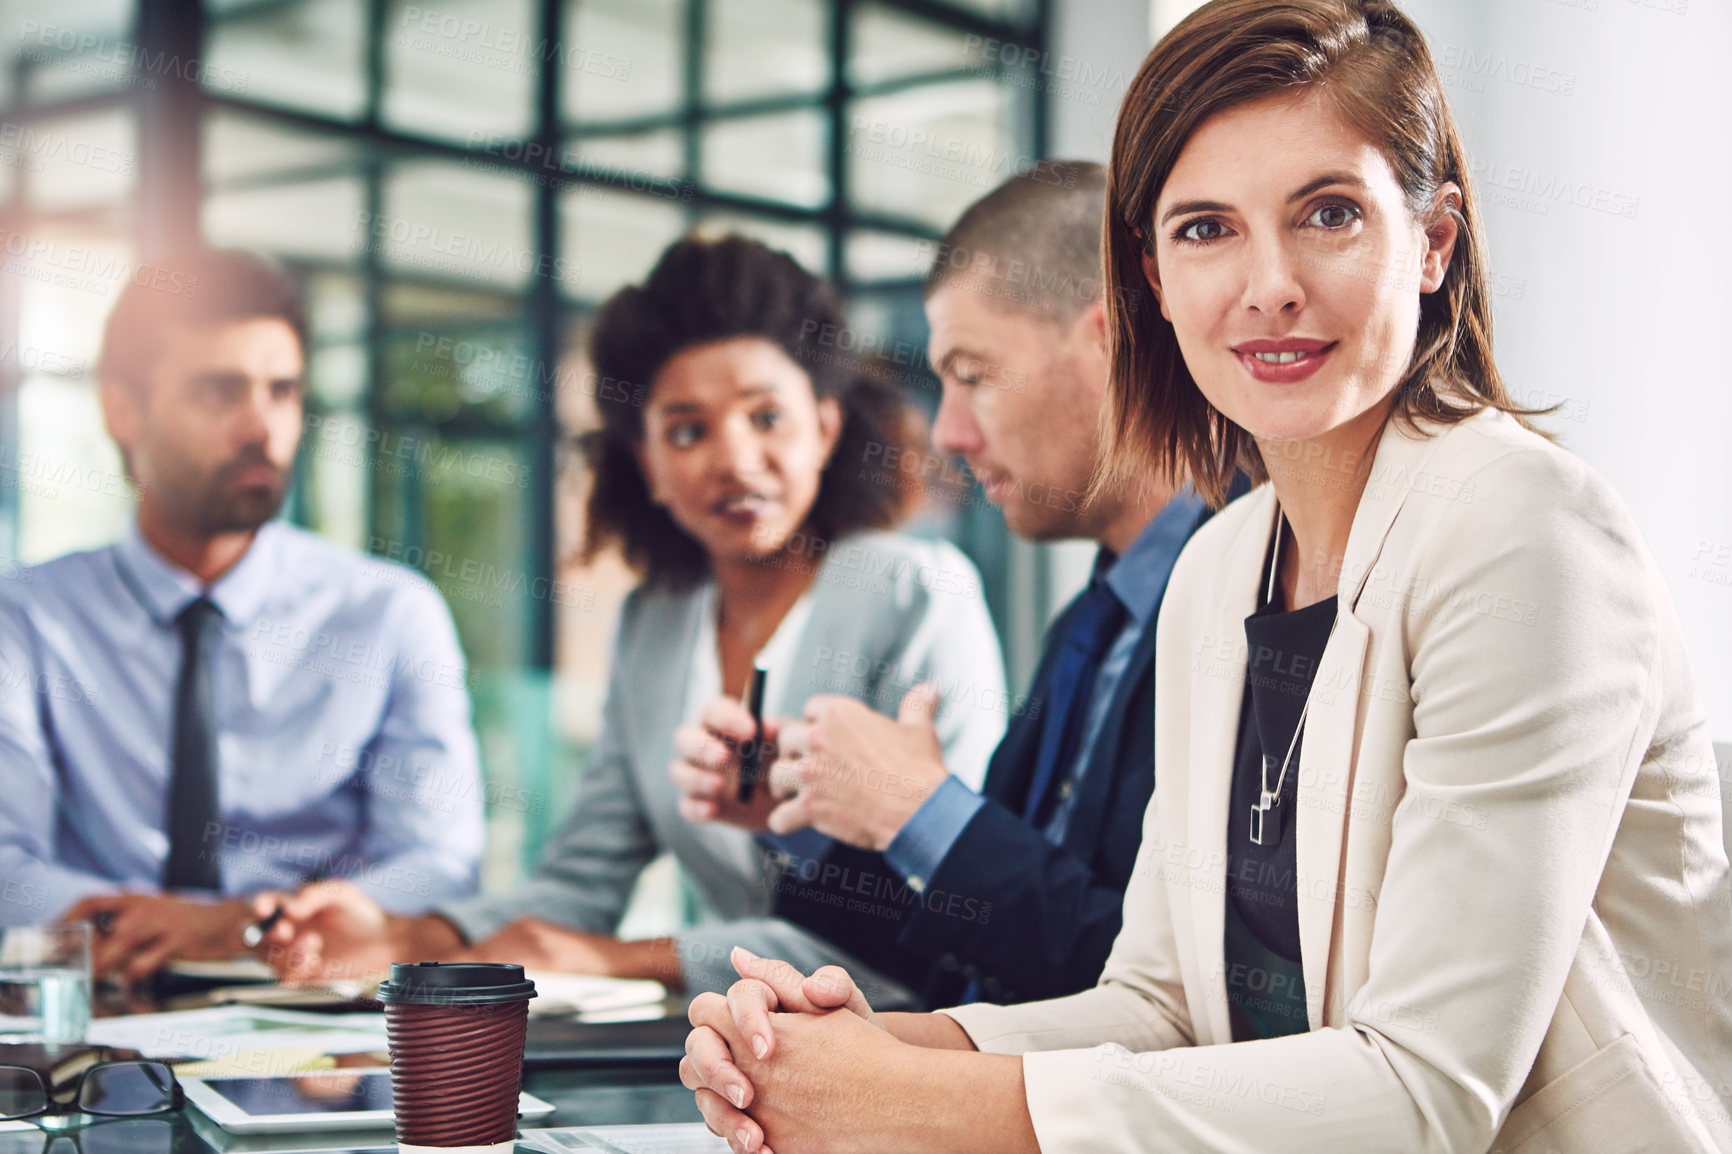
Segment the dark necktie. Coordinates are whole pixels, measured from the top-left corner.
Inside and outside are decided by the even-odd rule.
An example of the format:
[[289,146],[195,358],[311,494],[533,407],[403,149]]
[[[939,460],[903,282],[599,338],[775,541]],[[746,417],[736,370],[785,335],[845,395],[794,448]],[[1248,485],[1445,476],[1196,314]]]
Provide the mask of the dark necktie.
[[176,619],[182,643],[182,660],[175,697],[166,821],[169,841],[162,883],[165,890],[221,891],[222,881],[217,849],[221,839],[210,838],[207,830],[219,820],[217,729],[211,663],[223,620],[220,609],[202,596],[188,605]]
[[[1047,806],[1054,782],[1071,778],[1090,708],[1099,667],[1122,628],[1128,612],[1102,576],[1113,557],[1104,554],[1097,562],[1095,573],[1071,617],[1048,681],[1048,697],[1034,773],[1025,801],[1023,817],[1032,827],[1044,828],[1039,818]],[[970,977],[959,1000],[962,1005],[980,1000],[984,993],[980,977]]]
[[1085,730],[1099,667],[1122,628],[1127,614],[1125,607],[1101,575],[1103,567],[1099,566],[1072,616],[1053,666],[1048,691],[1048,704],[1035,769],[1022,816],[1036,826],[1056,784],[1071,777]]

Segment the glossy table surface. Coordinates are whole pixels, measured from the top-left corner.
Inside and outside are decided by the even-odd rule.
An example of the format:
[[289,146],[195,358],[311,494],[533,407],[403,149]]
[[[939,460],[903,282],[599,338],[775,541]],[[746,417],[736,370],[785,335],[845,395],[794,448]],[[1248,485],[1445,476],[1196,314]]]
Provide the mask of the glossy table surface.
[[[119,1122],[74,1119],[77,1129],[0,1133],[0,1154],[204,1154],[208,1152],[367,1151],[396,1151],[391,1132],[354,1132],[347,1134],[244,1137],[227,1134],[189,1105],[180,1116]],[[691,1093],[679,1084],[675,1072],[641,1068],[622,1070],[537,1070],[525,1075],[524,1090],[554,1105],[557,1112],[529,1126],[552,1127],[701,1121]]]
[[[310,1134],[242,1137],[223,1131],[190,1104],[179,1113],[159,1118],[113,1121],[77,1116],[51,1118],[27,1130],[0,1130],[0,1154],[233,1154],[356,1151],[396,1154],[395,1137],[390,1131],[357,1131],[340,1134]],[[702,1122],[691,1092],[680,1085],[674,1062],[664,1065],[633,1064],[616,1068],[532,1069],[525,1072],[523,1090],[557,1107],[553,1114],[523,1126],[527,1128]],[[146,1000],[130,1001],[125,1006],[99,1001],[98,1014],[142,1012],[160,1007]],[[684,1002],[672,998],[661,1007],[665,1014],[683,1016]]]

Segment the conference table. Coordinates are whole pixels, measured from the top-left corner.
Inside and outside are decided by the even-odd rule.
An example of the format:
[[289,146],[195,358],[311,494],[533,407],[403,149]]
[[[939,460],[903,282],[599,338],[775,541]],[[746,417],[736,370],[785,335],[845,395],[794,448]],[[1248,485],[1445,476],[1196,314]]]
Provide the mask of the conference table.
[[[702,1122],[691,1092],[680,1085],[674,1058],[648,1059],[639,1052],[616,1064],[593,1052],[567,1063],[546,1054],[534,1055],[537,1038],[532,1030],[532,1059],[525,1071],[523,1090],[555,1106],[554,1114],[520,1124],[521,1132],[542,1128]],[[189,1103],[182,1111],[153,1120],[151,1126],[127,1123],[124,1142],[105,1137],[107,1123],[86,1118],[49,1119],[31,1130],[0,1132],[0,1154],[248,1154],[349,1151],[364,1154],[396,1154],[395,1138],[389,1130],[245,1137],[224,1132]],[[661,1005],[670,1031],[684,1018],[684,1001],[671,999]]]

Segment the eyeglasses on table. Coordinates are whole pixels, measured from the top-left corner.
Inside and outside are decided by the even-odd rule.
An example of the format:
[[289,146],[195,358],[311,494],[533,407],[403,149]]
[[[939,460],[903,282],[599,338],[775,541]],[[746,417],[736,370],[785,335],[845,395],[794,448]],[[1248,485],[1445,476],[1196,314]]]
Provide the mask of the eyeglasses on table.
[[171,1068],[163,1062],[128,1060],[100,1062],[83,1071],[64,1091],[52,1092],[37,1068],[17,1065],[0,1065],[0,1120],[17,1120],[52,1114],[78,1113],[115,1118],[138,1117],[168,1113],[179,1109],[184,1101],[184,1094]]

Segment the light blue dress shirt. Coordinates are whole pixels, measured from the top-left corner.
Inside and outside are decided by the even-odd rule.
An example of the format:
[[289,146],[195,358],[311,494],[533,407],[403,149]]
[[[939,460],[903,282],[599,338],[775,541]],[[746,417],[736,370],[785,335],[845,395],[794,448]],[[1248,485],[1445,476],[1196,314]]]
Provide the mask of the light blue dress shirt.
[[[448,608],[432,585],[414,571],[361,555],[279,521],[263,526],[243,558],[205,592],[226,619],[213,659],[218,736],[220,821],[208,831],[229,895],[297,885],[311,876],[347,877],[393,912],[417,911],[475,890],[482,839],[482,792],[464,660]],[[167,851],[166,807],[174,694],[183,655],[175,618],[202,591],[198,580],[153,552],[134,529],[114,546],[65,556],[34,568],[0,566],[0,926],[46,921],[86,895],[157,889]]]
[[[1127,618],[1097,673],[1086,724],[1072,771],[1044,833],[1055,844],[1063,842],[1076,796],[1120,684],[1140,641],[1153,625],[1166,580],[1204,507],[1201,498],[1188,488],[1178,493],[1108,568],[1103,578],[1127,609]],[[935,788],[885,849],[885,861],[918,892],[937,869],[985,799],[952,774]]]

